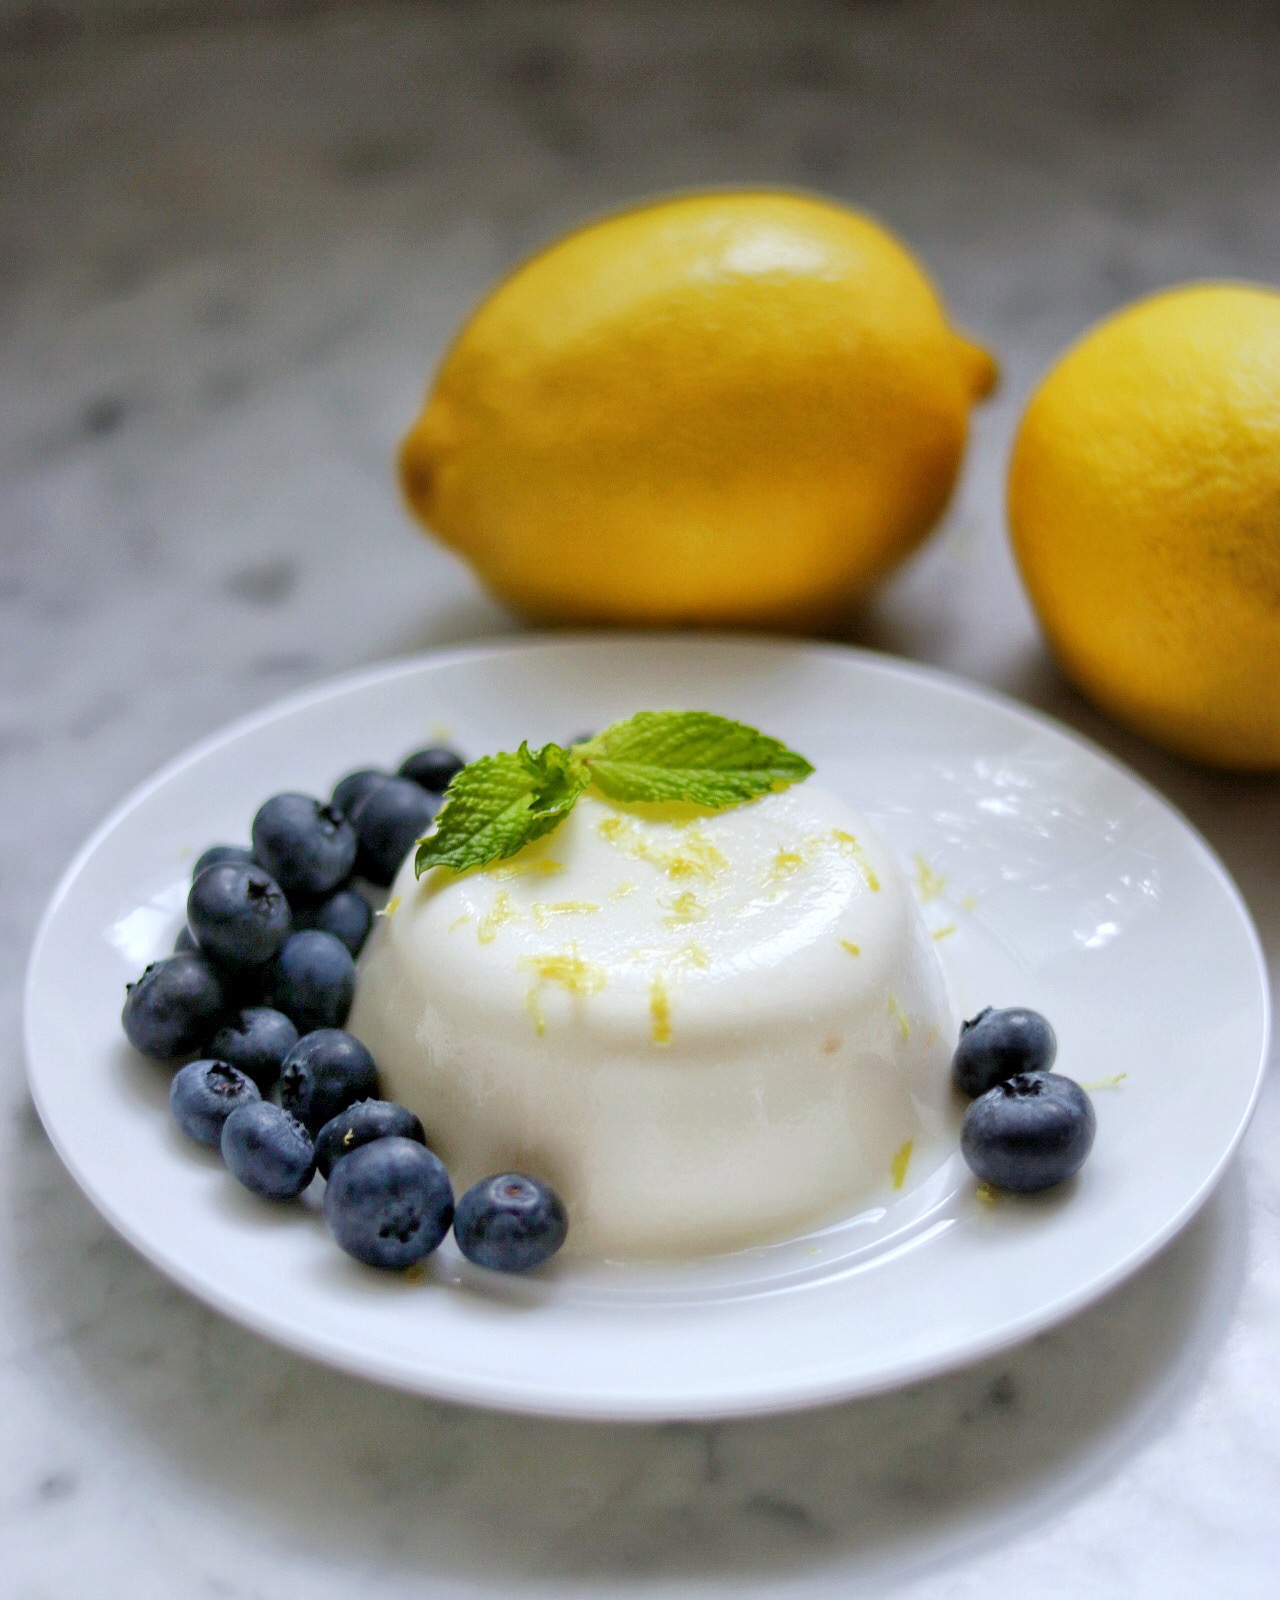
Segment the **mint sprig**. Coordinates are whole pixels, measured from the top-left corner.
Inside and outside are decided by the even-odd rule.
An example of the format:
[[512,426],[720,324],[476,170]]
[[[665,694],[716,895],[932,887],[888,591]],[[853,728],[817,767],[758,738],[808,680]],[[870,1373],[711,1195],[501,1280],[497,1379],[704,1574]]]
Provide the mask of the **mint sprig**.
[[468,765],[454,777],[432,833],[419,842],[414,865],[418,876],[439,865],[460,872],[513,856],[527,843],[550,832],[570,812],[580,794],[591,784],[610,799],[626,802],[689,802],[714,811],[729,808],[807,778],[814,770],[806,759],[748,725],[704,711],[643,712],[613,724],[587,741],[567,748],[551,743],[533,753],[525,742],[517,752],[484,757]]

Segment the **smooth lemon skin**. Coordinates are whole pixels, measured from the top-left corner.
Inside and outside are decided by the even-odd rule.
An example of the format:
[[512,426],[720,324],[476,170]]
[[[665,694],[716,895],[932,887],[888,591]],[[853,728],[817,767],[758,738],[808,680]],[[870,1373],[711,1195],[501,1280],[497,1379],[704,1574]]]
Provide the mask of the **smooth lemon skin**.
[[902,561],[928,533],[950,498],[965,446],[968,410],[995,382],[992,358],[953,332],[929,282],[902,246],[865,216],[803,196],[750,192],[686,197],[615,216],[571,234],[516,270],[476,309],[443,362],[423,413],[401,446],[401,480],[412,509],[425,524],[468,559],[491,589],[524,614],[546,621],[803,626],[823,621]]
[[1205,284],[1176,289],[1134,304],[1088,333],[1045,378],[1022,418],[1011,464],[1007,502],[1014,550],[1049,643],[1068,676],[1103,708],[1157,743],[1204,763],[1256,771],[1280,768],[1280,293],[1257,287]]

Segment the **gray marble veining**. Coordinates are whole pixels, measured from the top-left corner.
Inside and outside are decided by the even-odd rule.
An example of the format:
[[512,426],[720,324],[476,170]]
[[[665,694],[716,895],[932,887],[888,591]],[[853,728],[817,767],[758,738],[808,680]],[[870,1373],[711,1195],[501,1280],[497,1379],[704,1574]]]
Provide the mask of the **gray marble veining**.
[[40,1131],[23,1085],[18,1032],[20,970],[41,905],[74,845],[112,802],[188,741],[281,692],[348,665],[514,627],[449,557],[414,535],[396,501],[388,455],[450,330],[485,284],[531,246],[591,212],[653,190],[751,180],[813,186],[878,211],[922,253],[962,323],[1000,352],[1005,384],[979,418],[962,489],[941,533],[848,634],[971,675],[1055,712],[1131,761],[1190,814],[1237,874],[1280,971],[1280,795],[1274,782],[1197,774],[1111,729],[1063,687],[1046,662],[1004,546],[1000,488],[1010,433],[1032,382],[1066,340],[1115,304],[1162,283],[1212,274],[1276,281],[1280,251],[1280,17],[1267,4],[1031,7],[993,1],[759,4],[216,7],[207,25],[131,4],[123,31],[95,4],[92,28],[16,25],[0,35],[0,1173],[0,1571],[14,1600],[566,1595],[887,1595],[938,1600],[1268,1596],[1280,1556],[1280,1107],[1270,1085],[1240,1161],[1197,1224],[1137,1280],[1070,1325],[1003,1358],[903,1394],[808,1414],[712,1427],[615,1428],[516,1420],[405,1399],[300,1362],[208,1314],[118,1243],[68,1181]]

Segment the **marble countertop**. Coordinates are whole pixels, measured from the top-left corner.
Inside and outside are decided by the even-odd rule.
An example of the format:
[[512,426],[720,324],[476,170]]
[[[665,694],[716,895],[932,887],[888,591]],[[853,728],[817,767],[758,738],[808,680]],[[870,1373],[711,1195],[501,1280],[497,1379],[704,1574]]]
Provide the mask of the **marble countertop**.
[[1280,251],[1280,25],[1274,7],[1170,2],[1156,8],[907,0],[901,4],[216,6],[126,7],[62,26],[57,5],[0,12],[0,1196],[0,1571],[14,1600],[128,1595],[133,1600],[716,1595],[1158,1600],[1272,1595],[1280,1551],[1280,1104],[1272,1081],[1238,1162],[1199,1220],[1146,1271],[1091,1312],[1009,1356],[897,1395],[808,1414],[717,1426],[611,1427],[512,1419],[403,1398],[308,1365],[225,1323],[159,1277],[109,1232],[66,1177],[39,1128],[24,1085],[18,1037],[21,968],[41,906],[76,843],[123,792],[192,739],[294,687],[351,665],[515,628],[450,558],[412,532],[393,492],[388,455],[451,328],[485,284],[532,245],[597,209],[658,189],[756,179],[815,187],[879,211],[921,252],[962,323],[1000,352],[1006,382],[979,418],[962,489],[941,533],[848,634],[968,675],[1050,710],[1129,760],[1188,813],[1236,873],[1280,973],[1280,786],[1190,771],[1109,727],[1072,695],[1047,664],[1004,546],[1000,487],[1011,430],[1028,389],[1062,344],[1111,306],[1162,283],[1210,274],[1274,279]]

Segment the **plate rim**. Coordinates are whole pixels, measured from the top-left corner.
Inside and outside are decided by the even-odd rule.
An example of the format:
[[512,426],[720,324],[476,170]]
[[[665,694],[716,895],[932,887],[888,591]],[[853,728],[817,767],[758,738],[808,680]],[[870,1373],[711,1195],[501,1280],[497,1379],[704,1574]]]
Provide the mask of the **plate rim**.
[[[22,1041],[27,1084],[43,1127],[66,1171],[99,1214],[149,1265],[219,1314],[277,1346],[353,1376],[426,1397],[532,1416],[636,1423],[754,1416],[801,1410],[904,1388],[1007,1351],[1086,1309],[1141,1270],[1200,1212],[1233,1161],[1257,1108],[1271,1051],[1272,1015],[1269,969],[1252,912],[1233,876],[1199,828],[1154,784],[1085,734],[1008,694],[934,666],[865,647],[765,633],[682,630],[629,631],[561,629],[533,631],[412,653],[329,676],[243,714],[183,748],[123,796],[81,842],[52,889],[33,935],[22,987]],[[342,692],[357,691],[432,667],[443,668],[496,656],[573,645],[624,649],[637,643],[714,648],[719,645],[848,661],[995,709],[1083,749],[1178,823],[1229,900],[1246,935],[1261,1005],[1260,1049],[1250,1092],[1231,1137],[1199,1186],[1142,1245],[1075,1288],[989,1333],[961,1340],[944,1354],[919,1355],[883,1372],[856,1378],[820,1369],[759,1394],[743,1384],[730,1395],[709,1392],[701,1403],[688,1399],[663,1406],[646,1396],[544,1393],[490,1378],[469,1379],[451,1373],[424,1375],[394,1358],[279,1325],[276,1319],[154,1250],[71,1156],[43,1099],[34,1064],[34,1001],[37,970],[58,912],[90,858],[122,821],[179,773],[246,734]]]

